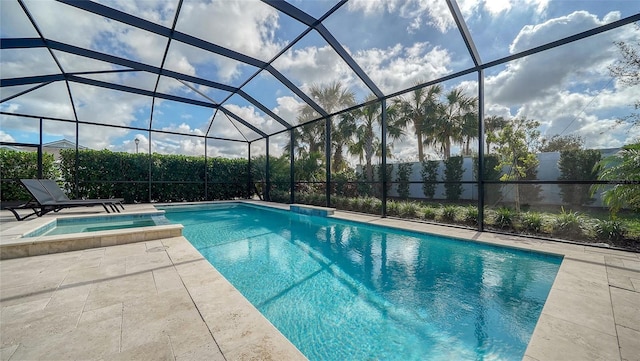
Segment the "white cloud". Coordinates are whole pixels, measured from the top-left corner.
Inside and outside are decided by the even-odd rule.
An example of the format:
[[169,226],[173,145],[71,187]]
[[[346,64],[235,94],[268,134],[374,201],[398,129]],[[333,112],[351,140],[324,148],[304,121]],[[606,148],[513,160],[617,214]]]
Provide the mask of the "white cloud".
[[38,35],[35,29],[31,24],[17,1],[1,1],[0,22],[0,26],[2,37],[36,37]]
[[89,48],[96,44],[100,35],[113,32],[118,23],[96,16],[87,16],[87,13],[70,6],[51,1],[28,0],[24,2],[29,11],[34,18],[45,37],[57,40],[74,45]]
[[0,104],[0,109],[4,112],[13,113],[17,113],[20,111],[21,105],[16,103],[8,102],[10,103],[6,103]]
[[351,0],[347,6],[350,11],[362,11],[365,15],[374,13],[387,12],[391,13],[398,12],[399,16],[410,20],[410,26],[406,29],[410,32],[414,32],[420,29],[424,24],[431,25],[443,33],[450,29],[456,27],[445,1],[421,0],[410,0],[406,1],[400,0]]
[[247,66],[239,62],[177,41],[173,41],[170,46],[165,63],[167,69],[190,75],[196,75],[206,78],[213,78],[218,81],[228,82],[239,76],[241,67]]
[[[495,76],[487,78],[488,101],[513,105],[541,97],[552,95],[570,84],[574,85],[609,79],[607,67],[616,57],[617,51],[613,41],[625,37],[630,38],[632,29],[626,29],[605,33],[580,41],[520,59],[507,64],[506,69]],[[559,34],[573,34],[588,28],[592,28],[605,23],[592,14],[581,11],[557,19],[553,19],[536,26],[525,26],[511,45],[512,51],[520,51],[559,38]]]
[[[131,125],[137,118],[136,113],[142,107],[150,107],[151,103],[150,98],[112,90],[80,84],[71,83],[70,85],[76,108],[79,120],[111,125],[117,125],[124,126]],[[140,114],[141,118],[148,119],[150,114]],[[71,115],[68,119],[74,119]]]
[[6,133],[2,130],[0,130],[0,141],[5,142],[15,142],[16,140],[11,135]]
[[[514,115],[540,120],[545,126],[546,136],[550,137],[556,134],[574,134],[583,136],[587,141],[587,146],[602,147],[618,146],[631,139],[619,128],[611,128],[618,116],[628,115],[630,99],[638,99],[640,95],[640,87],[619,88],[617,83],[612,83],[607,67],[618,55],[613,40],[633,40],[634,29],[629,27],[598,35],[585,40],[515,61],[507,65],[506,69],[495,76],[488,78],[486,82],[488,109],[500,109],[499,115],[504,115],[507,108],[517,109]],[[620,15],[610,14],[605,17],[609,20],[600,20],[594,15],[584,12],[575,12],[564,17],[553,19],[534,27],[525,27],[512,43],[512,50],[518,51],[570,34],[601,25]]]
[[483,10],[491,16],[495,17],[506,14],[513,11],[519,11],[528,10],[539,16],[544,14],[549,4],[549,0],[458,0],[459,7],[463,15],[467,19],[472,16],[479,16],[482,10]]
[[[238,106],[234,104],[229,104],[224,107],[244,120],[248,123],[268,134],[284,129],[284,126],[271,118],[261,113],[252,106]],[[255,133],[251,130],[250,133],[244,133],[250,140],[254,137]]]
[[179,133],[184,134],[188,134],[204,136],[204,132],[200,129],[196,128],[195,129],[191,128],[191,126],[185,123],[181,123],[181,124],[177,126],[172,126],[164,127],[160,130]]
[[[202,138],[160,133],[153,132],[151,136],[151,151],[155,153],[166,154],[179,154],[197,156],[202,156],[205,152],[205,140]],[[207,152],[208,156],[220,156],[234,158],[246,156],[246,144],[234,142],[224,142],[213,140],[208,140],[207,147]],[[122,141],[122,144],[110,148],[114,151],[120,151],[135,152],[135,145],[133,139],[139,139],[139,148],[140,152],[147,152],[149,145],[149,138],[145,135],[148,133],[129,134],[129,136],[134,138]],[[197,129],[190,129],[188,125],[183,124],[175,128],[167,128],[167,130],[177,130],[183,133],[196,134],[202,133]]]
[[[141,132],[133,131],[126,134],[126,136],[121,138],[127,138],[116,144],[112,144],[116,142],[112,142],[107,149],[116,152],[124,152],[135,153],[137,149],[141,153],[147,153],[148,149],[149,141],[147,132]],[[135,140],[137,138],[139,142],[136,147]]]
[[[236,51],[264,60],[270,60],[287,42],[275,38],[275,31],[278,27],[278,12],[266,4],[236,0],[225,2],[225,6],[209,2],[187,2],[182,6],[177,29]],[[166,38],[114,21],[86,13],[67,5],[57,3],[36,1],[31,0],[27,4],[46,37],[72,44],[159,66],[167,43]],[[212,63],[217,70],[217,79],[224,81],[230,81],[240,74],[239,69],[243,64],[221,56],[213,56],[208,52],[173,41],[166,63],[167,68],[191,75],[196,75],[199,65],[208,65]],[[108,6],[113,6],[130,13],[170,27],[175,12],[174,2],[119,1],[105,1]]]
[[[81,124],[79,127],[79,134],[80,144],[89,148],[98,150],[107,149],[112,149],[114,141],[129,134],[130,130],[119,128],[85,125]],[[69,133],[65,137],[68,139],[74,139],[75,133],[69,128]],[[141,146],[140,149],[146,149]]]
[[[196,75],[196,70],[195,66],[191,64],[187,58],[186,54],[182,53],[176,53],[170,51],[167,56],[165,63],[166,68],[174,71],[188,75]],[[176,46],[174,42],[170,48]]]
[[296,98],[287,96],[277,98],[277,107],[274,109],[272,111],[290,124],[293,125],[297,124],[297,120],[296,120],[300,110],[306,103],[297,100]]
[[640,127],[629,128],[628,125],[619,125],[616,119],[599,119],[596,121],[585,123],[575,134],[580,135],[585,141],[585,147],[597,149],[602,148],[616,148],[628,144],[636,142],[640,139]]
[[434,79],[448,73],[448,67],[451,63],[451,57],[447,50],[439,47],[430,47],[428,43],[416,43],[408,48],[398,44],[386,49],[371,49],[355,53],[354,57],[373,81],[383,92],[388,93],[405,89],[413,85],[418,81]]
[[629,129],[624,126],[616,126],[617,122],[616,115],[629,114],[624,111],[632,112],[627,100],[640,97],[640,86],[620,89],[608,89],[592,94],[587,92],[581,93],[564,90],[554,95],[532,101],[521,106],[515,115],[537,120],[541,122],[545,137],[550,137],[557,134],[566,135],[572,134],[581,136],[586,142],[587,147],[603,148],[616,147],[632,141],[634,137],[638,136],[638,129]]
[[[225,2],[224,7],[215,2],[185,2],[181,9],[177,30],[216,44],[261,60],[270,60],[281,49],[286,45],[286,40],[276,39],[275,32],[278,28],[279,14],[275,9],[263,3],[235,0]],[[210,77],[210,72],[215,69],[215,81],[229,82],[236,79],[241,73],[242,67],[247,67],[243,63],[221,56],[215,55],[197,48],[173,41],[166,60],[167,68],[188,74]]]
[[74,119],[73,111],[70,104],[67,90],[63,82],[57,82],[45,86],[23,95],[15,98],[6,103],[2,103],[3,111],[12,112],[19,112],[23,114],[36,115],[41,115],[46,114],[46,116],[55,118]]
[[55,74],[60,72],[57,66],[47,50],[36,48],[34,49],[6,49],[2,50],[2,78],[8,78]]
[[170,27],[174,19],[177,2],[173,1],[159,1],[137,0],[98,0],[97,2],[105,4],[107,6],[115,8],[127,13],[134,14],[137,16],[165,26]]
[[372,0],[353,0],[347,3],[348,9],[352,11],[361,11],[366,14],[378,13],[386,10],[390,12],[394,9],[397,3],[396,1]]
[[[360,11],[367,15],[385,12],[396,13],[403,18],[411,20],[407,30],[411,32],[416,32],[424,25],[429,25],[444,33],[456,27],[455,23],[446,2],[442,0],[353,0],[348,3],[347,8],[352,11]],[[550,0],[458,0],[458,5],[463,16],[466,20],[473,16],[480,16],[482,10],[492,17],[496,17],[508,13],[513,9],[532,9],[535,14],[540,16],[545,13]]]
[[274,8],[262,3],[237,0],[226,1],[223,6],[216,2],[185,2],[182,8],[177,26],[177,30],[190,34],[253,57],[269,61],[286,43],[275,38],[275,31],[278,27],[279,14]]
[[487,2],[483,2],[484,8],[491,14],[499,14],[503,12],[507,12],[511,9],[512,5],[510,1],[508,0],[494,0]]
[[351,70],[331,47],[327,45],[322,47],[310,46],[302,49],[290,50],[278,58],[274,63],[274,67],[287,75],[292,81],[304,84],[300,87],[303,88],[311,84],[326,84],[338,80],[348,84],[354,82],[354,76]]
[[535,47],[551,41],[559,39],[591,29],[619,19],[620,13],[610,13],[606,16],[606,20],[599,20],[596,15],[591,14],[586,11],[577,11],[565,16],[551,19],[536,25],[525,25],[510,46],[510,52],[515,53]]
[[[448,67],[451,63],[451,57],[447,50],[439,47],[433,47],[428,43],[418,42],[406,48],[400,44],[396,44],[385,49],[374,48],[355,52],[352,56],[365,72],[383,92],[388,93],[401,90],[415,84],[417,80],[433,79],[448,73]],[[274,66],[301,84],[301,88],[305,89],[312,84],[326,84],[336,81],[340,81],[353,91],[368,94],[369,91],[360,80],[329,46],[319,48],[311,47],[288,52],[275,62]]]
[[485,117],[494,116],[499,116],[504,118],[507,119],[511,118],[513,116],[510,111],[509,107],[503,105],[497,104],[487,104],[485,107]]

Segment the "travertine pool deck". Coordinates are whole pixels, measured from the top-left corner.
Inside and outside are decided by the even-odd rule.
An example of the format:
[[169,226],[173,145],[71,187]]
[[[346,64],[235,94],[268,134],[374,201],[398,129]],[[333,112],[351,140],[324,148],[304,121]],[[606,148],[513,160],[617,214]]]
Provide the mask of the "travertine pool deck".
[[[0,360],[56,360],[60,359],[113,360],[303,360],[304,356],[282,335],[182,237],[168,238],[0,261]],[[523,360],[640,360],[640,254],[492,234],[336,211],[335,217],[440,234],[513,247],[564,255],[564,259]],[[12,222],[9,212],[0,211],[0,242],[12,238],[46,218],[105,213],[91,208],[66,210],[28,222]],[[152,205],[126,205],[126,213],[153,210]]]

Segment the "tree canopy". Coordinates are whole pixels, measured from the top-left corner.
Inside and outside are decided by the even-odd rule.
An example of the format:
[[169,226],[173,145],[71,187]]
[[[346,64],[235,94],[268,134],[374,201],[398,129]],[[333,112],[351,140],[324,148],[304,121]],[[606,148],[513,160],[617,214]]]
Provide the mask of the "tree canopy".
[[[640,85],[640,37],[637,37],[635,42],[628,42],[618,41],[614,43],[617,46],[620,53],[620,60],[609,67],[609,69],[611,76],[616,78],[623,84],[629,86],[635,86]],[[630,122],[634,126],[640,126],[640,113],[634,111],[633,113],[621,119],[620,122]],[[634,100],[634,110],[640,110],[640,98]],[[640,31],[640,25],[636,25],[637,30]]]

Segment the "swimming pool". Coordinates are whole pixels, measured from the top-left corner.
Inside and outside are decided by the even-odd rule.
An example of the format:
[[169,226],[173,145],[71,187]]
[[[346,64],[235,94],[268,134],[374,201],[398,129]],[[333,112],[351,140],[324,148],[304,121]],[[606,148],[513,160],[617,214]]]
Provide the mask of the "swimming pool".
[[391,360],[482,359],[509,360],[522,358],[561,261],[559,257],[398,230],[329,218],[310,216],[246,205],[228,204],[218,206],[165,208],[167,219],[184,225],[183,235],[268,319],[311,360],[349,360],[378,359]]

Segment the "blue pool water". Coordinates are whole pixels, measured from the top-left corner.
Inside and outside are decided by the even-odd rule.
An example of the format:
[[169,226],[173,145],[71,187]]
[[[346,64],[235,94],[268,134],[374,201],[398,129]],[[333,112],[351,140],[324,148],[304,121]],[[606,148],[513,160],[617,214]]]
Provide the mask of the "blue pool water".
[[193,208],[165,207],[168,220],[185,225],[183,234],[226,278],[311,360],[518,360],[522,358],[561,261],[558,257],[411,232],[245,205],[227,205]]

